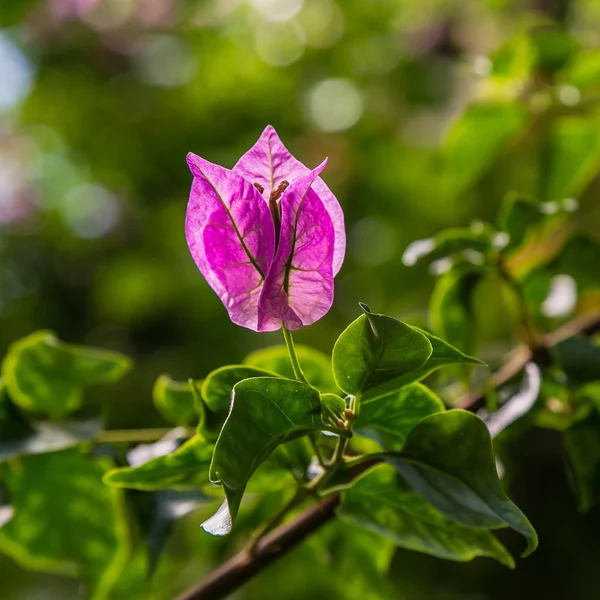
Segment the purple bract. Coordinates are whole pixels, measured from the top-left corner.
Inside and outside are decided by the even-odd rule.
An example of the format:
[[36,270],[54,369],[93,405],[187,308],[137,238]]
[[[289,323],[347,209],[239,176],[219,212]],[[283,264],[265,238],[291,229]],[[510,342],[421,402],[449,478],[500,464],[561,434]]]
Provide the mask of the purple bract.
[[194,177],[186,215],[186,238],[193,258],[204,277],[223,302],[233,322],[256,331],[272,331],[284,326],[291,330],[314,323],[328,312],[333,300],[333,279],[341,267],[345,251],[345,236],[343,212],[336,198],[319,176],[327,161],[312,171],[293,157],[282,143],[273,127],[267,126],[254,146],[242,156],[232,170],[211,163],[191,153],[186,159]]

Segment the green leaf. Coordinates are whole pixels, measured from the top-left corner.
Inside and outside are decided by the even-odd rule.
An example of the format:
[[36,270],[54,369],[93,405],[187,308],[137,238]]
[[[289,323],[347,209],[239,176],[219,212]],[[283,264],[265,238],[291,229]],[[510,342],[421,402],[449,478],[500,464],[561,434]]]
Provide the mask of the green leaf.
[[235,385],[231,411],[224,425],[215,448],[210,470],[211,481],[222,483],[227,498],[226,502],[213,517],[202,525],[205,530],[215,535],[222,535],[229,532],[234,521],[247,483],[256,469],[273,451],[277,446],[289,440],[312,431],[318,431],[324,428],[321,416],[321,404],[318,390],[297,381],[268,377],[244,379]]
[[[337,393],[338,391],[332,372],[331,361],[327,355],[307,346],[296,344],[295,349],[304,374],[312,385],[323,392]],[[296,379],[292,368],[288,351],[285,345],[264,348],[251,353],[243,361],[246,365],[257,368],[267,370],[289,379]]]
[[531,36],[532,45],[535,52],[535,67],[546,75],[551,75],[560,69],[576,54],[579,49],[579,43],[570,35],[558,29],[541,29]]
[[365,314],[356,319],[338,338],[333,351],[333,371],[338,387],[347,393],[356,395],[384,384],[388,384],[408,373],[423,366],[432,354],[432,346],[427,337],[413,328],[393,318],[378,314],[371,313],[367,305],[360,305]]
[[600,379],[600,347],[591,339],[583,335],[575,335],[560,342],[554,347],[562,367],[571,383],[576,384],[583,384],[592,382]]
[[513,192],[506,195],[503,201],[499,221],[499,225],[502,230],[508,234],[509,238],[508,244],[503,249],[503,253],[509,252],[516,248],[520,247],[525,240],[528,233],[546,219],[549,216],[543,212],[543,206],[532,198],[523,194]]
[[419,422],[408,435],[401,454],[389,460],[412,487],[441,512],[451,519],[470,527],[493,528],[508,526],[525,536],[528,542],[525,556],[537,548],[537,535],[526,517],[506,496],[498,479],[491,439],[485,424],[477,416],[462,410],[452,410],[432,415]]
[[493,231],[489,226],[476,228],[456,228],[446,229],[432,238],[416,241],[408,246],[402,257],[403,263],[408,267],[425,261],[430,262],[443,257],[465,251],[474,251],[480,253],[482,261],[492,247]]
[[468,561],[478,556],[489,556],[509,567],[514,567],[514,560],[492,533],[483,529],[471,528],[451,520],[438,511],[421,496],[413,491],[390,465],[377,465],[361,477],[347,490],[342,493],[342,503],[337,514],[342,520],[374,532],[386,537],[401,547],[433,555],[447,560]]
[[579,500],[579,509],[583,512],[588,512],[600,498],[600,416],[597,410],[592,410],[587,417],[569,427],[564,433],[564,442],[576,489]]
[[235,385],[245,379],[257,377],[273,377],[274,373],[266,370],[244,365],[231,365],[219,368],[209,374],[203,383],[201,394],[207,410],[200,428],[201,432],[207,439],[216,440],[223,425],[230,411],[232,394]]
[[388,600],[393,597],[391,582],[386,575],[397,546],[385,537],[349,523],[336,520],[310,538],[310,551],[327,570],[328,577],[338,589],[343,590],[344,600]]
[[151,491],[166,489],[179,490],[199,490],[207,484],[209,467],[213,452],[213,446],[196,435],[171,453],[153,458],[138,466],[112,469],[104,475],[103,480],[106,484],[117,487]]
[[119,353],[62,343],[51,332],[41,331],[19,340],[11,345],[2,365],[2,374],[13,401],[23,409],[48,414],[54,418],[73,411],[81,405],[83,397],[82,387],[86,385],[114,382],[122,378],[131,368],[131,360]]
[[465,265],[459,268],[455,268],[438,278],[430,300],[429,311],[429,320],[433,329],[452,344],[467,351],[471,351],[475,344],[475,337],[472,312],[472,298],[475,288],[484,276],[480,268]]
[[577,54],[564,73],[564,82],[574,86],[582,92],[600,85],[600,51],[596,49],[591,49]]
[[559,274],[567,274],[571,276],[576,280],[579,294],[589,290],[598,290],[600,287],[600,269],[597,268],[600,263],[600,243],[594,239],[583,235],[578,235],[571,238],[566,244],[557,258],[551,266],[554,273]]
[[359,417],[355,424],[355,428],[358,433],[374,439],[380,443],[385,450],[401,449],[408,434],[418,422],[428,415],[444,411],[445,407],[437,395],[418,382],[404,387],[390,396],[379,398],[377,402],[362,402]]
[[[153,400],[156,407],[166,420],[174,424],[184,426],[190,425],[196,421],[196,409],[192,390],[188,381],[182,382],[175,381],[167,375],[163,374],[157,380],[153,389]],[[194,384],[201,386],[203,382],[199,381]]]
[[444,194],[450,197],[457,196],[477,182],[506,144],[524,127],[527,117],[526,111],[520,104],[512,102],[495,102],[470,106],[451,126],[442,147],[442,189]]
[[338,427],[338,420],[344,420],[345,418],[344,412],[346,409],[346,402],[339,395],[328,393],[320,395],[323,413],[323,418],[331,422],[333,427]]
[[600,129],[597,121],[584,117],[565,116],[556,118],[552,121],[552,125],[545,142],[544,155],[544,175],[541,179],[541,199],[545,201],[552,201],[570,197],[578,197],[596,174],[600,165]]
[[89,597],[93,600],[109,600],[113,598],[111,591],[130,555],[129,538],[124,501],[120,491],[104,485],[101,480],[111,463],[106,458],[92,458],[76,450],[58,452],[26,457],[5,467],[5,480],[15,506],[15,516],[0,529],[0,549],[26,569],[63,573],[84,578],[90,589]]
[[488,366],[478,359],[465,354],[440,338],[422,329],[413,326],[413,329],[423,334],[430,342],[432,346],[432,354],[424,365],[388,383],[383,384],[372,390],[368,390],[362,397],[362,405],[387,396],[410,384],[420,381],[438,369],[445,366],[461,364],[475,366]]

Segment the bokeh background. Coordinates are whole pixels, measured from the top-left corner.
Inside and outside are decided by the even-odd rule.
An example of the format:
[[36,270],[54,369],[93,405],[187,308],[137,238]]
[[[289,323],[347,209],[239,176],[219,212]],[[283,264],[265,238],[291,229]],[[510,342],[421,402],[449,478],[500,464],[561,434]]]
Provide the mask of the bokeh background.
[[[425,324],[434,279],[425,267],[403,266],[402,253],[410,242],[477,219],[494,222],[504,194],[514,188],[539,196],[545,192],[544,150],[531,127],[511,149],[492,157],[473,184],[446,194],[439,152],[449,125],[470,103],[488,93],[519,102],[530,75],[515,62],[490,83],[490,53],[515,40],[538,36],[547,65],[600,45],[600,1],[583,0],[0,0],[0,349],[36,329],[54,329],[63,340],[117,349],[135,358],[133,374],[109,391],[109,426],[116,428],[157,427],[165,424],[150,402],[153,382],[164,371],[177,379],[200,378],[219,365],[240,361],[250,350],[280,342],[277,334],[258,334],[235,327],[189,257],[182,230],[191,177],[184,161],[189,150],[230,168],[268,123],[274,125],[290,150],[311,168],[329,156],[325,179],[345,209],[348,239],[347,259],[337,280],[335,305],[327,318],[297,334],[297,340],[328,352],[342,328],[359,313],[357,301],[415,324]],[[564,458],[553,433],[537,430],[513,443],[514,469],[511,491],[540,532],[540,549],[512,572],[484,558],[461,565],[399,550],[392,563],[390,597],[409,600],[476,600],[543,597],[553,600],[592,600],[600,596],[600,510],[580,516],[562,469]],[[336,560],[324,561],[314,545],[306,544],[256,580],[237,597],[257,599],[348,598],[351,582],[330,576]],[[199,578],[233,549],[232,542],[210,538],[197,527],[205,516],[201,508],[177,523],[159,565],[152,598],[166,599]],[[80,599],[81,584],[64,576],[31,574],[0,555],[0,597],[4,600]],[[515,343],[515,316],[491,286],[484,294],[478,354],[496,365]],[[585,228],[597,234],[600,222],[597,186],[592,180],[578,196]],[[579,89],[569,85],[551,88],[566,108],[578,103]],[[509,549],[519,552],[519,541],[507,535]]]

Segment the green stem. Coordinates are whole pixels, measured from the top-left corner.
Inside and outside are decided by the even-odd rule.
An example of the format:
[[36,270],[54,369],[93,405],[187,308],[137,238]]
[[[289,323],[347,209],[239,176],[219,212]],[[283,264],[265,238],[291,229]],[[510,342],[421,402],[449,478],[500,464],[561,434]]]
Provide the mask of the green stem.
[[312,433],[309,437],[309,441],[312,448],[319,463],[322,468],[326,468],[326,464],[322,454],[316,440],[316,436]]
[[287,347],[291,362],[293,371],[296,379],[310,386],[310,384],[305,376],[303,372],[296,353],[293,339],[291,331],[284,326],[283,325],[282,329],[285,341]]
[[[155,442],[174,429],[170,428],[133,429],[113,430],[104,430],[98,433],[94,440],[96,443],[124,443],[147,442]],[[189,435],[194,435],[195,431],[190,428],[186,428]]]
[[325,466],[325,471],[313,479],[306,487],[307,490],[312,491],[318,491],[336,472],[344,462],[344,454],[349,443],[350,437],[344,437],[340,436],[338,440],[331,459]]

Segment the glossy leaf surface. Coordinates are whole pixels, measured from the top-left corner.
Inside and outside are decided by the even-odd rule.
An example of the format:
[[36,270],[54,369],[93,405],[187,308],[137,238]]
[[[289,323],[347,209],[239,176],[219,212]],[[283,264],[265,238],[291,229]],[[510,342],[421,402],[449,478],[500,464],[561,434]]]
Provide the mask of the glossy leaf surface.
[[[193,424],[197,419],[196,410],[194,400],[194,396],[188,381],[183,382],[175,381],[167,375],[161,375],[157,380],[153,389],[153,398],[154,404],[164,417],[167,420],[175,424],[184,426]],[[194,382],[199,386],[203,382]]]
[[[335,383],[332,372],[331,361],[327,355],[317,350],[301,344],[295,344],[295,350],[303,371],[309,382],[322,392],[330,392],[335,393],[339,391]],[[249,366],[269,371],[290,379],[295,379],[288,351],[285,345],[273,346],[254,351],[245,358],[243,362]]]
[[193,437],[171,453],[153,458],[138,466],[113,469],[106,474],[103,479],[105,483],[111,486],[149,491],[166,489],[179,490],[198,490],[208,483],[208,471],[214,447],[199,437]]
[[390,460],[413,489],[422,495],[434,506],[452,520],[471,527],[494,528],[509,526],[523,535],[527,540],[527,555],[537,547],[537,534],[523,513],[512,503],[503,490],[498,478],[490,435],[483,421],[473,414],[460,410],[451,410],[427,417],[415,426],[409,434],[400,456]]
[[247,482],[258,467],[278,445],[299,435],[322,429],[320,394],[314,389],[297,381],[267,377],[244,379],[234,387],[232,409],[224,425],[216,445],[210,469],[210,480],[222,483],[228,500],[218,514],[203,525],[207,531],[216,534],[228,533],[235,518]]
[[81,405],[83,398],[82,386],[119,381],[131,368],[131,361],[119,353],[63,343],[50,332],[42,331],[33,334],[12,344],[2,366],[2,374],[12,400],[23,409],[47,414],[57,417],[73,411]]
[[372,437],[381,444],[384,449],[401,449],[408,434],[419,421],[429,415],[444,411],[445,407],[437,395],[421,384],[415,383],[404,387],[396,393],[380,398],[375,402],[363,402],[355,427],[358,433]]
[[513,559],[490,531],[468,527],[450,519],[435,508],[420,495],[414,492],[390,465],[378,465],[364,475],[342,494],[342,504],[338,512],[342,520],[365,528],[388,538],[401,547],[429,554],[449,560],[468,561],[478,556],[489,556],[510,567],[514,566]]
[[333,351],[333,371],[337,384],[344,392],[355,395],[391,382],[424,365],[432,354],[432,346],[426,336],[400,321],[384,315],[371,313],[367,306],[362,305],[365,314],[354,321],[338,338]]

